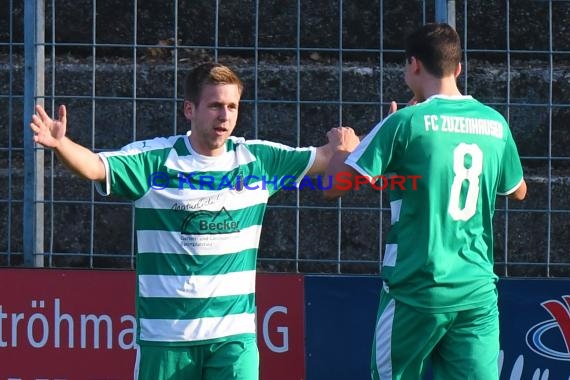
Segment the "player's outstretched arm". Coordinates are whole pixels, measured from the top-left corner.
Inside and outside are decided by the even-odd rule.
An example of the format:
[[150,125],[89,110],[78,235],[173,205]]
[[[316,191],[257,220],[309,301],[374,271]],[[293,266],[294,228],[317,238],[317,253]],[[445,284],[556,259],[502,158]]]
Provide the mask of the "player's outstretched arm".
[[34,141],[47,148],[53,149],[66,166],[81,177],[96,181],[104,181],[106,177],[106,173],[104,165],[98,155],[86,148],[72,141],[65,136],[67,120],[66,108],[63,104],[58,109],[59,119],[55,120],[49,117],[42,106],[37,105],[36,110],[37,114],[33,114],[30,126],[34,133]]
[[353,188],[355,175],[356,177],[359,173],[353,168],[345,163],[346,159],[351,152],[347,151],[336,151],[330,161],[325,172],[325,179],[323,182],[323,194],[325,199],[330,200],[336,199],[346,193]]
[[[352,167],[346,164],[345,161],[354,148],[350,150],[338,150],[330,160],[325,171],[325,175],[323,194],[325,199],[332,200],[340,197],[354,187],[357,187],[355,182],[365,178]],[[396,101],[391,101],[389,108],[388,115],[395,113],[398,109]],[[417,98],[413,97],[408,103],[408,105],[414,105],[419,102]],[[361,135],[360,139],[364,139],[366,137]]]
[[357,145],[359,144],[360,140],[351,127],[338,127],[337,128],[333,128],[326,134],[328,141],[328,143],[316,149],[316,157],[311,168],[309,169],[308,174],[324,174],[327,167],[335,152],[339,151],[352,152]]

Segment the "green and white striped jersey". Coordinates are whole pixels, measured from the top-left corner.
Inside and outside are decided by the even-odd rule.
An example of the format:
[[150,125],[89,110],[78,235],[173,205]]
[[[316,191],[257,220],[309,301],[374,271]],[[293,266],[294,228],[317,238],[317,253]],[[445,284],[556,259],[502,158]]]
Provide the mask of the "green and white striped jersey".
[[268,198],[283,187],[283,179],[302,178],[313,163],[316,152],[314,148],[293,148],[271,142],[230,137],[226,144],[226,152],[219,156],[209,157],[198,154],[191,149],[187,134],[132,143],[119,151],[99,153],[107,170],[106,183],[96,185],[102,195],[114,194],[134,201],[137,242],[136,274],[137,278],[136,294],[137,340],[138,344],[175,345],[189,345],[215,342],[244,334],[255,334],[255,293],[256,261],[262,222]]
[[347,159],[346,163],[370,178],[383,173],[394,173],[402,177],[419,176],[415,190],[410,180],[401,189],[397,187],[390,194],[392,225],[387,238],[382,270],[385,288],[397,299],[407,304],[432,312],[458,311],[480,306],[496,300],[496,276],[493,270],[493,217],[497,194],[510,194],[522,184],[523,174],[520,159],[507,122],[498,112],[468,96],[449,97],[436,95],[419,104],[401,109],[378,124]]

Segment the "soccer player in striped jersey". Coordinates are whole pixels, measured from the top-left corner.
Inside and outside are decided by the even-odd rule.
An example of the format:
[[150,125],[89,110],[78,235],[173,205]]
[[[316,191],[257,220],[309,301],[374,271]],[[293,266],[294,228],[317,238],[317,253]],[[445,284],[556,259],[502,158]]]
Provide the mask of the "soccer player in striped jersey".
[[120,150],[96,154],[66,138],[66,108],[59,107],[59,120],[52,120],[39,105],[31,123],[36,142],[53,149],[64,163],[81,177],[95,181],[100,193],[119,195],[134,202],[137,243],[136,273],[137,359],[135,366],[135,379],[258,380],[259,358],[256,342],[255,301],[256,260],[262,222],[268,198],[289,184],[288,179],[303,178],[306,174],[323,173],[335,150],[353,150],[360,141],[351,128],[337,127],[327,132],[328,143],[320,147],[294,148],[272,142],[239,138],[231,135],[236,125],[243,83],[231,69],[221,64],[207,63],[194,68],[185,79],[184,115],[191,123],[190,131],[186,134],[131,143]]
[[[493,219],[496,195],[505,195],[514,200],[523,200],[527,192],[518,151],[506,121],[500,113],[469,96],[462,95],[455,82],[461,71],[461,50],[459,36],[450,25],[431,23],[423,26],[407,37],[405,48],[406,61],[405,81],[419,102],[392,113],[372,129],[352,153],[342,152],[335,154],[327,169],[326,178],[340,174],[372,178],[383,173],[394,173],[402,177],[417,177],[416,187],[405,183],[389,193],[392,224],[387,239],[382,266],[382,285],[371,362],[372,378],[384,380],[417,380],[423,377],[428,363],[432,364],[433,378],[437,380],[498,380],[499,326],[496,283],[498,279],[493,270]],[[324,195],[331,199],[341,196],[348,187],[340,188],[334,184]]]

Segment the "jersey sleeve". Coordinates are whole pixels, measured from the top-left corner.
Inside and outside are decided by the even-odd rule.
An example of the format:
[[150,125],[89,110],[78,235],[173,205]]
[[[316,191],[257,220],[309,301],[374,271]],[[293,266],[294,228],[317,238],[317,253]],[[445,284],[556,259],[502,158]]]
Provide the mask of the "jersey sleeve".
[[518,151],[510,130],[507,127],[508,133],[504,151],[500,176],[497,191],[498,195],[507,195],[512,193],[519,187],[523,180],[523,171]]
[[150,176],[158,170],[153,159],[156,155],[151,154],[147,149],[149,145],[149,141],[140,141],[127,145],[118,151],[110,152],[101,152],[99,155],[104,164],[106,172],[106,179],[104,183],[96,183],[96,189],[100,194],[105,196],[112,194],[131,200],[135,200],[143,196],[149,190],[149,182]]
[[276,186],[268,186],[271,195],[284,188],[290,188],[301,181],[314,162],[316,155],[316,148],[312,147],[296,148],[291,147],[282,144],[258,140],[251,140],[247,142],[249,148],[261,163],[264,170],[264,174],[265,178],[273,182]]
[[398,153],[398,149],[402,142],[402,128],[403,118],[397,113],[390,115],[374,127],[370,133],[365,137],[353,152],[349,155],[345,161],[346,164],[352,167],[361,174],[369,178],[385,173],[394,169],[395,159]]

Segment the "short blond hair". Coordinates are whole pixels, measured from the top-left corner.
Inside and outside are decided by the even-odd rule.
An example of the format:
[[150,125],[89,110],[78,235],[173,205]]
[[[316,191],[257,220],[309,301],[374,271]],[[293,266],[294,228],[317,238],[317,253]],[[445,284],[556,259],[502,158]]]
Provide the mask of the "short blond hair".
[[222,64],[209,62],[200,65],[191,70],[185,78],[184,87],[184,96],[186,101],[189,101],[195,104],[199,104],[202,91],[205,85],[230,84],[234,84],[238,86],[240,96],[243,91],[243,83],[235,72],[228,67]]

